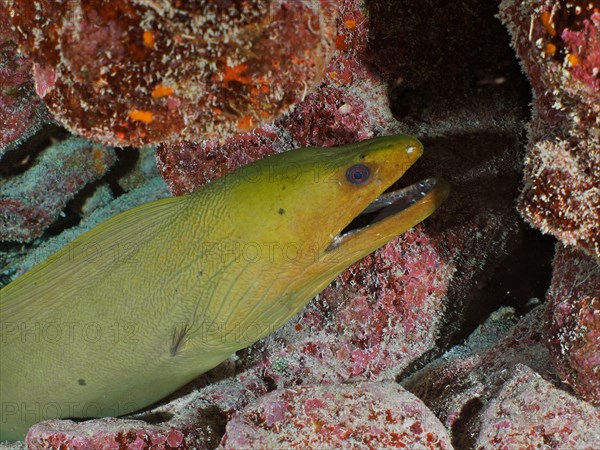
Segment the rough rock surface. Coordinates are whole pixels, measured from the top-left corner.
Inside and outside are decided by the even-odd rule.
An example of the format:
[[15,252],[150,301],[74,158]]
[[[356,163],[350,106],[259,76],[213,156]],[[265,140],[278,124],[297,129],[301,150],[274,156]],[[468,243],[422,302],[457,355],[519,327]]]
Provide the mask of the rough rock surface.
[[371,448],[451,449],[450,440],[444,427],[420,400],[394,383],[363,383],[354,385],[303,386],[271,392],[241,411],[227,425],[226,432],[219,449],[273,448],[326,448],[330,449]]
[[41,100],[35,93],[32,79],[30,75],[31,61],[17,53],[16,35],[10,27],[6,11],[2,9],[0,3],[0,158],[7,151],[15,148],[38,130],[49,119],[46,108]]
[[581,1],[567,2],[563,0],[541,1],[503,0],[500,9],[500,17],[510,32],[514,47],[530,80],[534,94],[534,109],[525,164],[525,180],[519,203],[519,209],[526,220],[546,233],[551,233],[568,245],[576,245],[600,260],[600,4],[596,1]]
[[250,371],[263,374],[281,387],[293,386],[299,383],[342,382],[361,380],[383,380],[392,381],[409,365],[435,346],[439,331],[444,325],[444,315],[449,287],[456,269],[446,260],[437,238],[430,236],[431,231],[424,226],[405,233],[402,239],[392,242],[346,271],[296,318],[284,326],[282,330],[266,338],[262,345],[255,345],[249,355],[249,362],[261,357],[259,363],[250,367]]
[[554,263],[554,270],[551,288],[547,294],[548,307],[545,328],[547,344],[556,369],[563,381],[572,386],[580,397],[596,404],[600,404],[600,268],[595,259],[576,249],[566,248],[558,243]]
[[494,398],[481,413],[482,426],[475,446],[478,450],[493,449],[534,448],[551,448],[559,450],[586,449],[592,450],[600,447],[600,410],[557,388],[525,365],[517,365],[511,375]]
[[[267,388],[261,380],[244,376],[240,382],[233,381],[213,384],[193,393],[184,395],[180,392],[173,395],[172,402],[148,411],[132,415],[130,418],[118,419],[110,418],[93,420],[77,423],[66,420],[48,420],[31,427],[26,440],[28,447],[34,449],[58,448],[61,444],[71,448],[84,450],[89,448],[118,449],[122,448],[141,449],[195,448],[200,449],[216,447],[225,431],[226,420],[234,413],[267,392]],[[227,364],[220,368],[228,373]]]
[[134,450],[167,448],[207,448],[211,440],[204,435],[209,426],[196,416],[191,429],[186,429],[180,426],[175,429],[170,426],[155,426],[142,421],[130,420],[126,422],[111,418],[99,419],[88,421],[84,434],[76,423],[66,420],[50,420],[34,425],[30,430],[31,438],[27,438],[27,447],[32,450],[39,450],[51,448],[66,448],[74,450],[103,449],[117,450],[123,448]]
[[328,1],[305,2],[282,0],[241,0],[222,2],[202,0],[193,2],[113,0],[98,3],[88,1],[2,0],[13,24],[20,33],[22,51],[32,58],[37,93],[43,98],[54,117],[72,132],[112,145],[142,145],[185,138],[192,139],[220,136],[249,129],[276,117],[300,100],[321,75],[331,46],[330,27],[332,9]]
[[[468,347],[454,349],[439,359],[402,381],[403,386],[423,400],[451,432],[454,446],[458,448],[472,448],[481,425],[481,410],[492,399],[511,376],[516,365],[521,364],[526,365],[545,377],[554,377],[547,350],[543,344],[539,325],[543,316],[543,306],[534,310],[517,324],[511,331],[498,342],[482,351],[477,351]],[[487,322],[482,327],[488,326]]]
[[[563,389],[553,369],[549,352],[546,348],[542,331],[547,305],[542,305],[533,310],[500,340],[491,346],[486,345],[478,349],[477,339],[462,347],[454,348],[442,358],[431,363],[402,382],[405,387],[423,400],[450,431],[454,448],[526,448],[529,444],[535,448],[541,442],[555,442],[556,448],[567,449],[573,448],[594,449],[600,441],[599,427],[600,410]],[[484,329],[490,325],[486,322]]]
[[[386,2],[364,3],[347,0],[339,2],[337,49],[319,87],[291,112],[270,125],[229,139],[159,146],[157,153],[162,175],[175,194],[185,193],[235,168],[266,155],[301,146],[342,144],[382,134],[404,132],[426,135],[424,158],[402,184],[436,174],[449,181],[453,193],[438,215],[349,269],[296,320],[266,341],[261,364],[255,368],[285,387],[300,379],[313,381],[392,380],[418,358],[437,347],[447,345],[459,324],[484,268],[493,266],[517,240],[518,226],[511,198],[516,195],[519,172],[518,135],[523,117],[516,108],[519,93],[489,84],[487,68],[478,68],[479,58],[486,58],[483,48],[474,47],[472,60],[461,65],[440,49],[445,37],[437,35],[440,47],[422,41],[419,30],[430,25],[427,18],[419,17],[396,23],[391,18],[395,16],[409,17],[410,4],[402,7]],[[428,83],[425,87],[414,71],[423,64],[414,46],[427,45],[433,59],[441,62],[435,74],[427,72]],[[409,105],[418,101],[424,118],[415,119]],[[450,27],[459,28],[464,24],[444,16]],[[389,88],[395,88],[395,106],[390,108]],[[467,77],[476,77],[481,86],[473,89]],[[428,103],[432,90],[437,96],[435,105]],[[260,356],[253,349],[250,361]],[[451,78],[440,76],[446,68]],[[399,48],[401,54],[390,57]]]
[[114,149],[97,144],[82,138],[74,137],[46,149],[36,161],[24,161],[24,172],[9,179],[0,186],[0,241],[29,241],[41,235],[59,216],[65,206],[84,186],[102,177],[116,160]]

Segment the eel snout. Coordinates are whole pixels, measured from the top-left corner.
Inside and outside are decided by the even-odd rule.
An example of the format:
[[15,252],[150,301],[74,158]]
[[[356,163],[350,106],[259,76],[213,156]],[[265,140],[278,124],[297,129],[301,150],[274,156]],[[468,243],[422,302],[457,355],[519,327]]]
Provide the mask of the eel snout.
[[442,197],[446,197],[449,189],[447,183],[442,179],[431,177],[402,188],[396,188],[396,183],[390,188],[380,195],[372,202],[339,233],[332,241],[328,250],[334,250],[345,238],[366,230],[376,224],[386,219],[406,211],[436,191],[440,193]]

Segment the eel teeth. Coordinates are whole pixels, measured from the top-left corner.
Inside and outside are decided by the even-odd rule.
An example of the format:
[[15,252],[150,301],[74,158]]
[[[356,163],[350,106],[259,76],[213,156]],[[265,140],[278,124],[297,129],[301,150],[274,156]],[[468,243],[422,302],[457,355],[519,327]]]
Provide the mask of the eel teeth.
[[335,249],[341,240],[348,236],[364,230],[370,226],[407,209],[423,198],[436,187],[438,182],[436,178],[428,178],[404,188],[384,193],[379,196],[371,203],[339,234],[334,239],[330,247]]

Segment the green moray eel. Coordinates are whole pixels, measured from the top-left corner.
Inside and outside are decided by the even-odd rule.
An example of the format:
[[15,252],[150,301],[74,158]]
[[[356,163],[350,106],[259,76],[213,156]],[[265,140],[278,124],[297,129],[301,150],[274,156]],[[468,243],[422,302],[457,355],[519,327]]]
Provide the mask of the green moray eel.
[[427,217],[446,199],[448,188],[443,181],[430,178],[395,191],[389,189],[422,154],[422,144],[413,137],[398,134],[334,148],[303,148],[275,155],[241,168],[191,194],[148,203],[114,216],[71,242],[67,246],[0,290],[0,440],[22,440],[31,424],[50,418],[87,418],[128,414],[154,403],[243,348],[272,332],[296,314],[344,269]]

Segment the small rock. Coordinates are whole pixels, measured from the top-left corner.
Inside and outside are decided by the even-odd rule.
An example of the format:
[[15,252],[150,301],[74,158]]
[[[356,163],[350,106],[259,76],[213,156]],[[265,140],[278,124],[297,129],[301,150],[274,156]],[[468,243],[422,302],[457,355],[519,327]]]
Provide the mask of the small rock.
[[420,400],[394,383],[361,383],[354,385],[349,384],[343,385],[304,386],[271,392],[238,413],[227,425],[220,449],[267,448],[326,448],[331,449],[364,448],[451,449],[450,438],[442,425]]
[[564,382],[572,386],[580,397],[595,404],[600,404],[600,267],[594,258],[581,251],[558,244],[554,261],[554,270],[551,288],[547,295],[548,306],[545,335],[554,366]]
[[557,388],[527,366],[517,364],[510,378],[504,384],[493,400],[485,408],[481,414],[481,428],[476,444],[477,450],[497,449],[501,450],[533,448],[549,448],[560,450],[586,449],[591,450],[600,448],[600,411],[591,405]]

